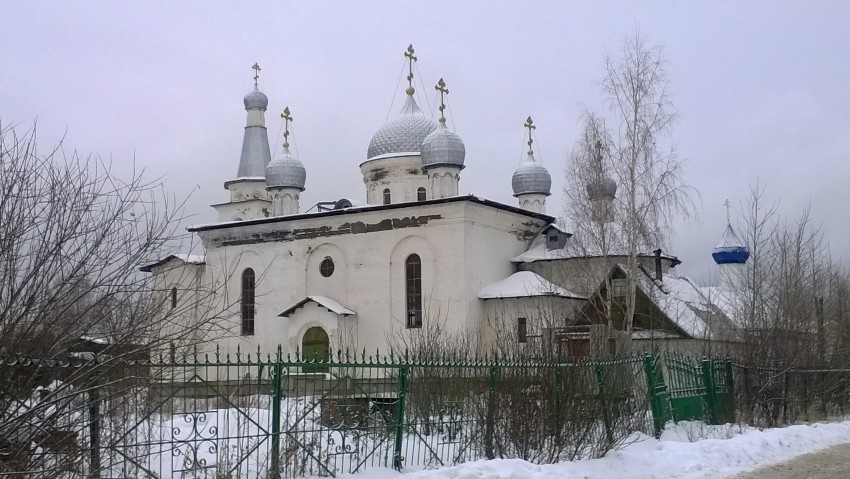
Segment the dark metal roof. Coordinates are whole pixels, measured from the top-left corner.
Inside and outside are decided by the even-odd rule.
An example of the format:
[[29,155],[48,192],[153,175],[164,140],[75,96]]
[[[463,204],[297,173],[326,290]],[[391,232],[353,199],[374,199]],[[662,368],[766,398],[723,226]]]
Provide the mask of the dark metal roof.
[[549,224],[555,221],[554,217],[493,201],[477,197],[473,195],[464,195],[445,198],[385,205],[371,205],[319,212],[237,221],[195,226],[191,226],[186,230],[193,232],[232,228],[253,225],[292,221],[310,218],[319,218],[357,214],[366,212],[412,208],[416,208],[421,206],[459,202],[470,202],[497,209],[545,221]]

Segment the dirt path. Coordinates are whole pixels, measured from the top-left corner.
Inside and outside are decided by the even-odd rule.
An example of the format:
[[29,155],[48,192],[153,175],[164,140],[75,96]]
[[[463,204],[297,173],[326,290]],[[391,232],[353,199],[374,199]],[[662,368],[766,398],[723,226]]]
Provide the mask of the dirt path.
[[736,476],[730,479],[843,479],[850,478],[850,444],[842,444],[815,453],[803,455],[789,461]]

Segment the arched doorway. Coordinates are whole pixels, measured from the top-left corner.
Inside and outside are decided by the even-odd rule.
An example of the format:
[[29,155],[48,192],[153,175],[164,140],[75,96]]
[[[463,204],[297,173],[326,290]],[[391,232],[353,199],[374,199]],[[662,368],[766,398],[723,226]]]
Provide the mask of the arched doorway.
[[[328,335],[322,327],[311,327],[305,333],[302,340],[302,349],[303,359],[309,361],[329,361],[330,357],[330,348]],[[315,366],[303,366],[302,372],[328,372],[328,367],[317,365]]]

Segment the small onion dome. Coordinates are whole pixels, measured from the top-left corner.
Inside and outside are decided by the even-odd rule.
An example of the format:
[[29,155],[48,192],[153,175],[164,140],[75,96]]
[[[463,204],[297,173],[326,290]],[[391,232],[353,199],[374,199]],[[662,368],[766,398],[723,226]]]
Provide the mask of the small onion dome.
[[305,189],[306,179],[306,169],[296,156],[291,153],[288,147],[284,147],[281,153],[276,156],[266,167],[265,174],[267,188],[296,188],[302,191]]
[[514,173],[512,179],[512,186],[515,197],[524,194],[542,194],[548,196],[550,195],[551,179],[549,172],[539,163],[538,163],[530,152],[523,162],[522,162]]
[[246,110],[257,109],[266,110],[268,105],[268,100],[267,96],[256,88],[244,96],[243,102]]
[[372,137],[367,154],[367,159],[371,159],[377,156],[396,153],[420,153],[423,141],[428,135],[437,129],[437,124],[433,121],[424,116],[412,96],[409,94],[398,116],[384,124]]
[[440,123],[440,127],[425,138],[421,147],[421,155],[423,167],[450,166],[464,168],[465,150],[464,143],[458,135],[446,128],[445,123]]
[[713,258],[717,265],[726,264],[746,264],[750,254],[748,249],[744,243],[738,238],[731,225],[727,225],[727,227],[720,242],[716,246],[712,254]]
[[617,183],[611,178],[606,176],[587,184],[587,190],[588,196],[590,200],[614,200],[616,195],[617,187]]

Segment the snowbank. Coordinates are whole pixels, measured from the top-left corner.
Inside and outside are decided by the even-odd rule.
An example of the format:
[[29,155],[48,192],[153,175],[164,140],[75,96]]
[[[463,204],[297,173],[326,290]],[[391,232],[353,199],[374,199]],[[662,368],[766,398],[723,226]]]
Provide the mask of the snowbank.
[[681,423],[667,429],[659,440],[642,435],[634,436],[635,442],[618,451],[609,452],[604,458],[548,465],[536,465],[520,460],[504,460],[478,461],[447,468],[401,473],[386,469],[368,470],[362,473],[343,477],[362,479],[410,479],[425,478],[448,479],[556,479],[628,478],[633,479],[687,479],[727,477],[764,466],[781,462],[797,455],[809,453],[840,443],[850,442],[850,421],[836,423],[800,425],[762,431],[733,425],[721,426],[708,426],[698,423]]

